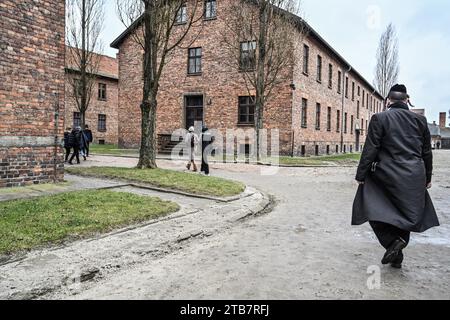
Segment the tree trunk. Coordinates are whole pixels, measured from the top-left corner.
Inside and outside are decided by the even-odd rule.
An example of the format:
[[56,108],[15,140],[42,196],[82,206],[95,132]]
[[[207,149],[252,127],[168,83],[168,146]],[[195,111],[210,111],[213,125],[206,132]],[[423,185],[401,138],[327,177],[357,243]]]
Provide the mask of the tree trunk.
[[264,109],[265,99],[264,95],[265,89],[265,72],[266,50],[267,29],[268,21],[268,11],[269,7],[266,1],[262,1],[259,8],[259,22],[260,30],[259,28],[258,53],[257,69],[256,90],[256,98],[255,107],[256,119],[255,117],[256,125],[256,140],[257,161],[260,162],[261,160],[261,135],[260,131],[263,129],[264,121]]
[[155,78],[157,55],[157,50],[155,50],[155,23],[153,18],[155,14],[153,1],[145,1],[145,8],[144,18],[145,36],[144,63],[144,76],[143,99],[141,106],[142,119],[141,130],[142,131],[141,138],[140,156],[137,169],[153,169],[157,168],[156,161],[157,146],[156,131],[157,97],[158,90]]

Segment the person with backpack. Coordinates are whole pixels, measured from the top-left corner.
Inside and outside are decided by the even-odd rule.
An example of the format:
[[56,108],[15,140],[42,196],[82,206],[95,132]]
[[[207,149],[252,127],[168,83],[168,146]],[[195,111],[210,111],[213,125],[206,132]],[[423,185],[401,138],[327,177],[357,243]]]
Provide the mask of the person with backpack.
[[81,137],[81,127],[77,127],[72,130],[72,131],[68,137],[68,146],[73,149],[73,153],[69,161],[69,165],[73,165],[73,161],[75,157],[77,161],[77,164],[80,164],[80,160],[79,157],[80,153]]
[[195,162],[195,154],[199,141],[199,137],[195,134],[195,130],[194,127],[190,127],[188,133],[185,137],[185,143],[188,150],[189,157],[189,161],[186,167],[188,171],[189,170],[191,169],[191,165],[193,166],[193,170],[194,172],[198,172],[198,170],[197,166]]

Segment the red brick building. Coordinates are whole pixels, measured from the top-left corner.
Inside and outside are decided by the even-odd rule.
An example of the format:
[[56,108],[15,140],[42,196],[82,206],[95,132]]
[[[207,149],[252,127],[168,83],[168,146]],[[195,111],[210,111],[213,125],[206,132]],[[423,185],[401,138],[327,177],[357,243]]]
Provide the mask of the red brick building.
[[[287,155],[320,155],[341,152],[351,152],[360,150],[364,142],[369,120],[374,113],[382,110],[382,97],[364,78],[311,27],[307,26],[310,30],[306,38],[298,31],[298,38],[293,40],[299,42],[298,51],[293,53],[296,58],[295,68],[282,73],[287,75],[284,82],[274,90],[274,95],[265,110],[264,127],[268,129],[279,128],[281,153]],[[216,7],[212,16],[205,19],[201,30],[193,29],[185,43],[190,43],[195,39],[188,49],[178,49],[167,66],[162,78],[158,100],[157,128],[160,140],[164,141],[176,129],[189,127],[195,120],[205,122],[209,128],[222,130],[254,127],[252,123],[254,108],[247,98],[248,92],[238,68],[229,67],[233,63],[223,63],[230,58],[221,41],[230,11],[231,0],[204,1],[210,8],[211,4]],[[135,29],[129,28],[112,43],[112,47],[119,49],[119,145],[127,147],[135,147],[139,145],[140,135],[140,111],[139,107],[142,95],[142,49],[135,43],[130,35]]]
[[1,0],[0,5],[0,187],[11,187],[46,182],[63,179],[64,169],[63,151],[55,137],[61,138],[63,134],[64,114],[64,52],[65,30],[65,1],[55,0],[40,1],[28,0],[19,1]]
[[[118,64],[117,59],[107,56],[101,55],[97,55],[91,60],[99,62],[98,71],[96,75],[89,107],[86,112],[86,121],[93,133],[94,139],[94,143],[109,144],[118,144]],[[66,54],[66,83],[65,116],[65,126],[73,128],[81,125],[81,116],[75,100],[73,89],[73,79],[79,78],[79,71],[76,66],[77,64],[70,61],[74,55]],[[67,47],[66,50],[71,50]]]

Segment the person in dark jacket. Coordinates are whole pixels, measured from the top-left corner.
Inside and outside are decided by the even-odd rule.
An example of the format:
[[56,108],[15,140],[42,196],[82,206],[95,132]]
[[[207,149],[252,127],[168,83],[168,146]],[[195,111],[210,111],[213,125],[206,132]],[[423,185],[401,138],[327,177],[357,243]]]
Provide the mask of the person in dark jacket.
[[86,157],[89,157],[89,153],[90,145],[93,141],[93,135],[91,130],[90,130],[88,125],[85,125],[84,133],[87,141],[86,142]]
[[401,268],[404,257],[403,251],[409,243],[411,232],[421,233],[431,228],[439,226],[438,218],[431,199],[427,190],[432,187],[433,157],[431,147],[431,138],[426,118],[410,111],[408,107],[409,97],[405,85],[395,85],[391,90],[388,97],[388,110],[374,115],[371,120],[365,145],[357,172],[356,179],[359,184],[359,188],[354,203],[352,225],[360,225],[369,222],[381,244],[387,250],[381,263],[388,264],[395,268]]
[[69,146],[73,149],[73,153],[69,161],[69,165],[73,165],[73,161],[75,157],[77,161],[77,164],[80,164],[79,153],[80,155],[81,135],[81,128],[79,127],[75,127],[77,128],[73,129],[69,136],[68,140]]
[[87,159],[88,140],[88,139],[84,131],[80,126],[79,130],[80,140],[79,151],[83,158],[85,162]]
[[202,161],[201,168],[200,172],[201,172],[208,176],[210,175],[210,170],[209,165],[208,156],[212,151],[212,145],[214,142],[214,138],[209,131],[209,130],[205,125],[202,130],[201,140],[202,150]]
[[64,133],[64,139],[65,157],[65,162],[68,162],[69,157],[71,153],[71,148],[72,148],[69,143],[69,137],[71,133],[72,129],[70,128],[66,128],[66,130]]

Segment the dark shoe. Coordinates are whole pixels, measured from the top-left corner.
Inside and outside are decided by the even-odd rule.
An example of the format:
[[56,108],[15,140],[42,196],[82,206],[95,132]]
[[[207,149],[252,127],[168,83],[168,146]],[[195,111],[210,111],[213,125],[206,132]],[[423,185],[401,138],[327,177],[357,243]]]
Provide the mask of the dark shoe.
[[403,252],[401,251],[400,251],[395,260],[391,263],[391,267],[397,269],[402,269],[402,265],[404,258]]
[[399,256],[400,252],[405,248],[406,248],[407,244],[403,239],[399,238],[398,239],[394,241],[392,245],[388,248],[383,258],[382,263],[384,265],[391,263],[394,263]]
[[69,165],[73,165],[73,163],[72,162],[68,162]]

